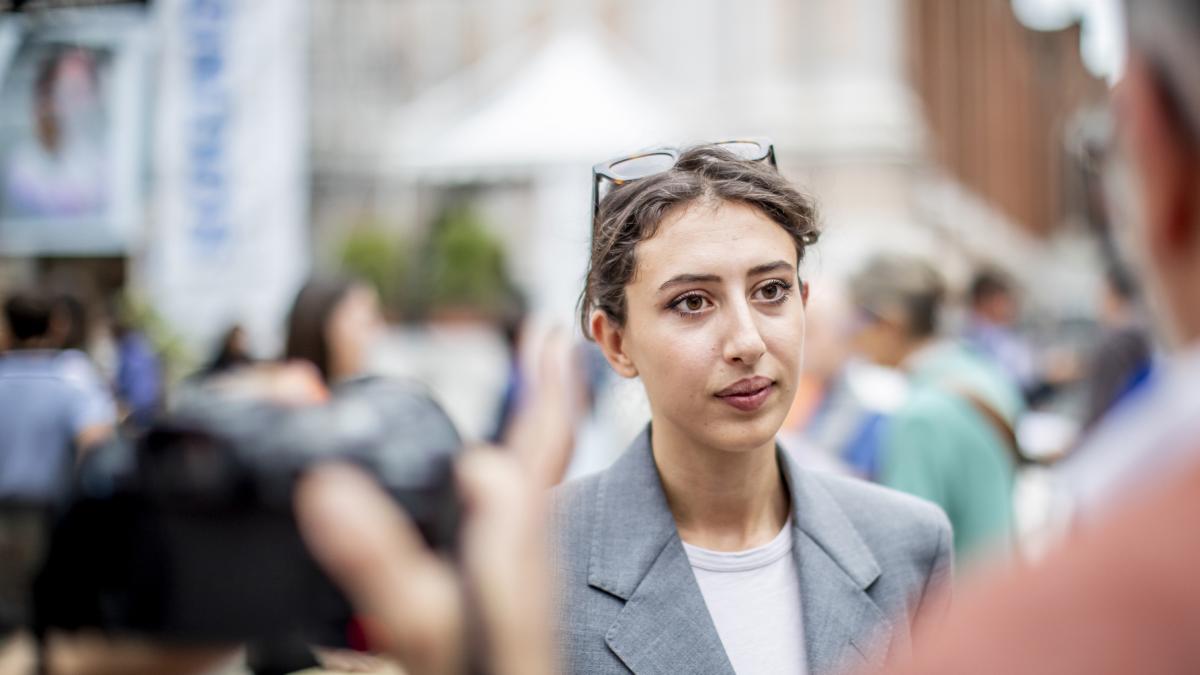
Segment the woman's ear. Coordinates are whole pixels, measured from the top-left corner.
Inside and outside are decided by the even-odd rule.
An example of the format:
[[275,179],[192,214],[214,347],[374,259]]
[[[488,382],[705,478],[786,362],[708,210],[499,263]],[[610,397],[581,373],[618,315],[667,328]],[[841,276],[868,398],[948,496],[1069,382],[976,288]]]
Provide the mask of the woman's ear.
[[800,280],[800,285],[801,297],[803,306],[807,307],[807,303],[809,298],[810,286],[808,282],[804,280]]
[[592,335],[613,370],[623,377],[632,378],[638,376],[638,371],[632,360],[624,350],[624,327],[617,325],[604,310],[597,309],[591,314],[590,325]]

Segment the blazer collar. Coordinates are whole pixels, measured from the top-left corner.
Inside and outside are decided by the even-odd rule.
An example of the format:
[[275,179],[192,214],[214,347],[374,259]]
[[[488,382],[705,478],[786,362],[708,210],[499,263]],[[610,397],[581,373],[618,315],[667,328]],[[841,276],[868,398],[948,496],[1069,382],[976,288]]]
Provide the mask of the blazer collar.
[[597,496],[600,518],[593,530],[588,580],[590,585],[627,601],[604,637],[613,653],[635,674],[694,672],[734,675],[680,540],[659,477],[650,446],[649,427],[600,479]]
[[[605,637],[610,648],[634,673],[681,672],[733,673],[679,538],[653,458],[649,426],[599,479],[596,513],[601,516],[594,526],[588,568],[588,584],[627,602]],[[783,450],[777,450],[791,496],[808,668],[810,675],[832,672],[847,663],[868,661],[878,648],[885,647],[891,625],[865,591],[880,575],[879,564],[825,486],[794,463]]]
[[855,670],[868,665],[880,668],[890,642],[892,626],[889,619],[866,592],[881,575],[879,564],[853,524],[821,481],[811,473],[800,468],[787,452],[779,449],[780,464],[791,493],[795,541],[794,553],[798,567],[808,673],[812,675]]

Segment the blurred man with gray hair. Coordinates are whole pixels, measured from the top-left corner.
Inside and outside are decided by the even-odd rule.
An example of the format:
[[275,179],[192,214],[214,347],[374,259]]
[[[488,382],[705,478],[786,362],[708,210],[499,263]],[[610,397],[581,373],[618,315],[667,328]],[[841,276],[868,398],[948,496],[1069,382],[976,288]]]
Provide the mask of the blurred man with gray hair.
[[903,372],[911,386],[906,400],[884,424],[878,448],[878,482],[929,500],[944,509],[953,525],[956,564],[960,567],[987,556],[1007,556],[1012,549],[1014,532],[1012,499],[1016,452],[1014,426],[1024,404],[1015,381],[989,361],[939,333],[939,316],[946,291],[941,276],[930,264],[916,257],[889,255],[874,258],[850,280],[850,294],[859,314],[851,339],[855,350],[875,364]]

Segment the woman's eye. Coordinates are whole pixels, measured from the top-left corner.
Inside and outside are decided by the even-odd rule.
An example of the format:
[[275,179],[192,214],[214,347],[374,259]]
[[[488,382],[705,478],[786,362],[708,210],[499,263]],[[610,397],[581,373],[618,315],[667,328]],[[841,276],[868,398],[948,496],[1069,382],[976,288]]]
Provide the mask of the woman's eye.
[[790,286],[780,281],[772,281],[759,288],[758,294],[761,299],[768,302],[776,303],[781,302],[787,297]]
[[697,294],[683,296],[673,301],[668,307],[678,313],[685,315],[698,314],[707,309],[710,303],[708,299],[702,295]]

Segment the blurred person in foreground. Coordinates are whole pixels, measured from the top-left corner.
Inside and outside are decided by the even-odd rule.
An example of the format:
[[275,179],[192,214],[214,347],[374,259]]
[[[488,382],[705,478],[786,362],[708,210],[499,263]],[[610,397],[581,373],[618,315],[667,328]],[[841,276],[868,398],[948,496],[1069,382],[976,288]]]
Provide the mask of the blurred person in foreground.
[[[572,408],[570,393],[577,388],[570,344],[559,332],[547,337],[530,374],[527,405],[516,415],[506,448],[476,448],[465,453],[457,463],[456,480],[464,510],[457,555],[453,561],[430,549],[414,524],[370,475],[350,465],[333,464],[315,469],[301,480],[294,495],[298,523],[312,553],[349,596],[361,617],[366,639],[375,650],[398,661],[407,675],[487,672],[499,675],[550,675],[556,672],[552,635],[553,586],[547,547],[548,502],[546,488],[560,481],[569,462],[578,411]],[[54,675],[120,675],[241,673],[239,647],[165,644],[134,636],[100,635],[91,631],[49,634],[44,655],[45,672]],[[304,362],[254,364],[225,376],[218,385],[231,391],[291,405],[312,405],[330,395],[316,370]],[[396,669],[360,653],[322,651],[321,661],[338,671],[395,673]],[[32,672],[31,657],[23,644],[0,642],[0,665],[24,664],[18,672]]]
[[1200,672],[1200,532],[1194,522],[1200,510],[1200,74],[1200,4],[1192,0],[1126,0],[1125,6],[1130,43],[1126,70],[1114,93],[1118,140],[1109,161],[1106,188],[1124,254],[1134,264],[1160,333],[1171,352],[1145,386],[1118,406],[1085,445],[1068,477],[1075,486],[1080,510],[1077,530],[1035,566],[1010,570],[957,593],[955,605],[945,620],[922,626],[913,657],[892,662],[885,672],[901,674],[1085,674],[1150,673],[1169,675]]
[[905,402],[888,417],[880,434],[878,482],[930,500],[944,508],[954,529],[955,554],[960,566],[986,555],[1007,555],[1013,547],[1013,489],[1016,453],[1013,429],[1023,404],[1015,382],[958,342],[938,335],[939,318],[945,292],[941,276],[927,262],[914,257],[880,256],[868,262],[850,281],[850,293],[860,316],[851,340],[858,352],[876,364],[905,372],[911,386]]

